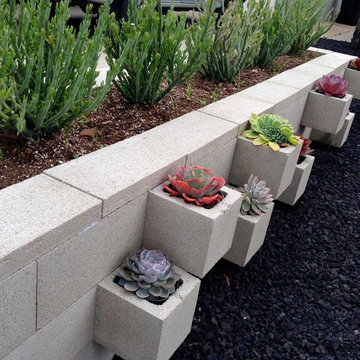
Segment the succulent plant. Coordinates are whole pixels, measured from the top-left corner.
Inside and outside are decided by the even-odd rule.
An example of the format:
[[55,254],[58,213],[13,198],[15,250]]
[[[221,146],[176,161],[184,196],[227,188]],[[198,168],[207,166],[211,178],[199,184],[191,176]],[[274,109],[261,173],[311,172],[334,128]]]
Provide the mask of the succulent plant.
[[360,71],[360,57],[359,57],[355,59],[350,61],[349,66],[352,69]]
[[273,201],[272,195],[270,193],[270,189],[266,187],[266,181],[259,181],[259,177],[252,175],[248,178],[248,183],[243,186],[240,190],[243,194],[241,209],[240,210],[242,215],[249,215],[256,216],[266,212],[268,209],[268,204]]
[[155,303],[160,303],[169,298],[169,296],[175,292],[175,285],[178,280],[180,280],[180,276],[173,271],[173,262],[168,260],[167,256],[159,250],[150,250],[143,248],[135,253],[132,257],[126,260],[124,268],[119,271],[118,275],[118,284],[122,286],[127,290],[134,293],[139,297]]
[[341,76],[333,75],[335,74],[331,74],[329,75],[323,75],[321,79],[317,83],[317,91],[324,94],[326,96],[330,96],[342,98],[343,97],[347,94],[347,91],[348,81],[343,79]]
[[310,148],[310,143],[311,145],[312,140],[304,137],[302,136],[299,137],[303,140],[302,147],[300,153],[300,157],[304,157],[313,153],[314,151],[315,150]]
[[174,178],[170,175],[168,176],[171,186],[164,185],[164,190],[168,192],[172,196],[182,196],[186,202],[194,204],[198,206],[207,206],[212,207],[220,201],[222,200],[223,196],[219,191],[225,184],[225,180],[221,177],[216,177],[214,173],[210,170],[199,166],[193,166],[179,166],[179,171],[175,174],[176,178]]
[[297,146],[300,142],[299,136],[295,135],[293,127],[288,122],[288,120],[279,115],[263,114],[259,116],[255,114],[251,114],[250,120],[251,128],[252,129],[244,131],[242,135],[253,140],[253,145],[268,145],[272,150],[276,151],[280,149],[280,147],[285,147],[291,144]]

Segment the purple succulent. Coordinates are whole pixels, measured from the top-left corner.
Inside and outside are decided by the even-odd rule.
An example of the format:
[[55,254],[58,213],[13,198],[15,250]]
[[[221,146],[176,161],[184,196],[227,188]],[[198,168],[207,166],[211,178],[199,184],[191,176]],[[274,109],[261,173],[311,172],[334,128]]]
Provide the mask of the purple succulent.
[[331,96],[340,98],[344,97],[347,93],[347,91],[348,81],[343,79],[341,76],[337,76],[333,74],[329,75],[325,75],[321,77],[323,78],[317,82],[317,91],[324,94],[326,96]]
[[174,273],[173,266],[173,262],[169,261],[166,255],[160,251],[154,250],[140,249],[130,258],[126,260],[124,268],[118,273],[119,281],[119,285],[123,286],[127,291],[135,292],[138,297],[147,299],[153,302],[160,302],[166,300],[171,294],[175,292],[175,284],[180,278],[178,274]]

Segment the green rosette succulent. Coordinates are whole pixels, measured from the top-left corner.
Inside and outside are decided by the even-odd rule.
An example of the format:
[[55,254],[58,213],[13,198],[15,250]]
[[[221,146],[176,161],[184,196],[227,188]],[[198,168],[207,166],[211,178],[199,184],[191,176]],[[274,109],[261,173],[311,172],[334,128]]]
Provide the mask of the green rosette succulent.
[[251,114],[250,120],[251,128],[252,129],[244,131],[242,135],[249,139],[253,140],[253,145],[258,145],[269,146],[272,150],[277,151],[282,147],[285,147],[291,145],[297,146],[300,142],[300,137],[294,134],[294,129],[288,122],[288,120],[279,115],[267,114],[263,114],[260,116],[255,114]]

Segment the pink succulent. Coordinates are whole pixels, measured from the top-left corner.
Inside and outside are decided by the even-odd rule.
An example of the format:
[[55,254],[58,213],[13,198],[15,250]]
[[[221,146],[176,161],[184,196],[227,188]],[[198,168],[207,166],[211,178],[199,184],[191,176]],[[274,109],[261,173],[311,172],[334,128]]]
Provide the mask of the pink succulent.
[[321,77],[323,78],[317,82],[317,91],[324,94],[326,96],[330,96],[342,98],[343,97],[347,94],[347,91],[348,81],[343,79],[341,76],[337,76],[333,74],[329,75],[325,75]]
[[186,202],[192,203],[198,206],[213,206],[222,200],[223,196],[218,192],[225,184],[225,180],[221,177],[216,177],[214,173],[210,170],[199,166],[179,166],[179,171],[175,174],[176,178],[174,178],[170,175],[168,176],[171,186],[164,185],[164,190],[168,192],[172,196],[182,196]]

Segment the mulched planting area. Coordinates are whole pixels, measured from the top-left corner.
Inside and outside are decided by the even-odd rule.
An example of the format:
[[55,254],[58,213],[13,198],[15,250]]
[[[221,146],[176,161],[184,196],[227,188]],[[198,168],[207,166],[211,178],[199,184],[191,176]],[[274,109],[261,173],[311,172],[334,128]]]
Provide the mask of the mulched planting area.
[[316,53],[308,52],[301,58],[294,55],[286,55],[282,57],[267,69],[246,69],[241,73],[240,82],[236,84],[215,82],[204,79],[198,74],[187,83],[177,87],[166,97],[154,106],[136,105],[128,104],[115,88],[111,90],[97,111],[85,117],[65,131],[61,131],[48,138],[43,138],[31,143],[7,138],[0,130],[0,189],[21,181],[38,174],[47,169],[119,141],[141,133],[175,118],[261,82],[281,72],[296,66],[318,56]]
[[[276,202],[265,243],[244,269],[224,260],[220,261],[202,281],[199,298],[191,333],[173,356],[171,360],[226,360],[230,359],[245,360],[281,360],[285,359],[298,360],[320,359],[325,360],[360,360],[360,354],[360,177],[360,101],[354,100],[351,109],[356,115],[348,140],[343,147],[339,149],[313,142],[311,147],[315,149],[315,161],[307,190],[294,207]],[[342,52],[341,41],[333,50]]]

